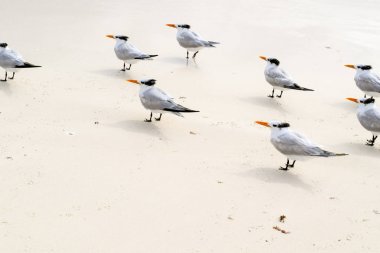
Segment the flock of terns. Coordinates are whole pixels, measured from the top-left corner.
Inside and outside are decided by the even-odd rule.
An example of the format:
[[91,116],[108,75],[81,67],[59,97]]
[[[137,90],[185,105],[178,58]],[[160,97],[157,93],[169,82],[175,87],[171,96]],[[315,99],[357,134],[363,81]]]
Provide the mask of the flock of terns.
[[[288,170],[289,167],[294,167],[296,160],[304,160],[315,157],[345,156],[345,153],[336,153],[324,150],[310,140],[306,137],[290,129],[290,123],[274,121],[269,122],[259,121],[255,123],[271,128],[271,142],[277,150],[287,157],[287,161],[285,167],[280,167],[281,170]],[[372,139],[367,140],[366,145],[373,146],[380,132],[380,111],[375,105],[375,101],[374,97],[380,96],[380,77],[371,71],[372,67],[369,65],[351,65],[344,65],[350,68],[356,69],[355,80],[357,87],[365,93],[364,98],[346,98],[350,101],[358,103],[357,116],[360,123],[364,128],[372,133]],[[127,80],[130,82],[140,85],[139,97],[143,106],[150,111],[150,117],[144,121],[151,122],[154,113],[160,114],[155,120],[160,121],[163,113],[171,113],[181,117],[183,113],[187,113],[200,112],[185,107],[174,102],[173,98],[160,89],[155,87],[156,79],[148,79],[144,80]],[[274,98],[276,89],[281,93],[275,97],[281,98],[285,90],[314,91],[311,89],[299,86],[284,70],[279,67],[280,61],[274,58],[269,58],[261,56],[259,57],[267,62],[264,73],[266,81],[273,87],[271,94],[267,97]],[[129,37],[122,35],[105,35],[109,38],[115,39],[116,43],[114,49],[117,58],[123,61],[123,66],[122,71],[130,70],[132,65],[140,61],[149,60],[159,55],[144,53],[128,42]],[[180,45],[187,50],[186,58],[189,59],[189,52],[193,53],[192,57],[195,58],[201,49],[214,46],[220,43],[217,42],[205,40],[196,33],[190,30],[190,25],[184,24],[167,24],[167,26],[177,29],[177,40]],[[6,82],[9,79],[14,79],[16,72],[24,68],[35,68],[40,66],[26,62],[19,53],[9,48],[7,43],[0,43],[0,65],[5,71],[5,78],[0,80]],[[12,72],[12,77],[8,77],[8,72]],[[129,64],[128,69],[125,64]]]

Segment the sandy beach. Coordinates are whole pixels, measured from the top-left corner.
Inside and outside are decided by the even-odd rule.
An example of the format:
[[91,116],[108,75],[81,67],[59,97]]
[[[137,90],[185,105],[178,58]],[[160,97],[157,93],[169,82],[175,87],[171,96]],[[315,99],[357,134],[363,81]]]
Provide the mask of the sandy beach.
[[[135,252],[177,253],[326,252],[380,252],[380,142],[369,148],[364,142],[372,136],[359,123],[356,117],[356,105],[347,101],[346,97],[362,97],[363,93],[356,87],[353,79],[355,70],[344,68],[344,64],[371,64],[376,72],[380,73],[379,1],[326,0],[220,1],[84,0],[78,1],[2,0],[2,7],[0,40],[21,53],[26,60],[44,67],[17,72],[15,79],[0,85],[0,253],[98,253]],[[254,124],[255,120],[275,120],[290,122],[291,127],[332,151],[348,153],[346,157],[323,158],[297,163],[295,168],[287,172],[277,170],[287,159],[270,145],[270,129]],[[143,121],[150,114],[141,105],[138,95],[139,87],[124,80],[154,78],[157,86],[171,94],[179,104],[201,111],[181,118],[167,113],[160,122],[147,123]],[[264,79],[265,62],[258,55],[279,58],[282,67],[301,85],[316,90],[312,92],[286,91],[281,99],[267,98],[272,88]],[[167,27],[167,23],[186,23],[207,39],[222,42],[217,47],[202,50],[195,61],[185,59],[186,51],[177,44],[175,30]],[[121,72],[122,63],[113,53],[114,42],[105,34],[125,34],[141,51],[160,55],[153,60],[133,65],[131,71]],[[275,230],[275,225],[291,233],[285,234]],[[278,222],[281,215],[286,215],[285,223]]]

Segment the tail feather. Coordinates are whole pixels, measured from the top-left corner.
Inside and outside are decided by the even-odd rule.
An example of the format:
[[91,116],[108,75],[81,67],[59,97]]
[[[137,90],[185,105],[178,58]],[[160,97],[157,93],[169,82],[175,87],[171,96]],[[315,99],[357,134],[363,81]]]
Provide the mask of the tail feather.
[[349,154],[343,153],[336,153],[324,150],[323,149],[321,154],[312,155],[315,156],[325,157],[336,156],[345,156]]
[[23,65],[16,66],[15,68],[31,68],[42,67],[40,66],[31,64],[31,63],[26,62],[25,61]]
[[147,55],[143,56],[133,58],[136,59],[143,60],[152,58],[157,56],[159,55]]
[[181,113],[179,112],[185,113],[200,112],[196,110],[192,110],[184,107],[182,108],[166,108],[162,110],[172,112],[176,112]]
[[209,41],[208,41],[211,45],[217,44],[221,44],[219,42]]
[[293,86],[284,86],[287,88],[296,90],[309,91],[315,91],[312,89],[302,87],[295,83],[294,82]]

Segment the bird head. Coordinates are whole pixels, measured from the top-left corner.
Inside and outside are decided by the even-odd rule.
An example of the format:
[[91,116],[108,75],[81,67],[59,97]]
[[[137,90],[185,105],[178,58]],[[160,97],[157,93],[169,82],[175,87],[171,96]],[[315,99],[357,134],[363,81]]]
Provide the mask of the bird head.
[[255,123],[262,125],[266,127],[269,127],[273,129],[278,129],[289,128],[290,126],[290,124],[285,122],[273,121],[266,122],[264,121],[255,121]]
[[190,25],[186,24],[167,24],[165,25],[173,28],[175,28],[190,29]]
[[119,40],[127,41],[129,37],[122,35],[106,35],[106,37],[114,39]]
[[5,48],[9,45],[6,43],[0,43],[0,47],[3,48]]
[[372,98],[363,98],[359,99],[353,98],[346,98],[347,100],[357,103],[361,106],[373,105],[375,103],[375,99],[371,97]]
[[358,65],[346,64],[347,65],[343,65],[346,67],[356,69],[360,71],[360,70],[364,71],[373,69],[372,68],[372,66],[370,65],[360,65],[362,64]]
[[268,64],[279,66],[280,62],[278,59],[274,58],[268,58],[264,56],[260,56],[258,57],[268,62]]
[[151,79],[137,80],[133,80],[131,79],[126,81],[137,84],[151,86],[155,85],[156,81],[155,79]]

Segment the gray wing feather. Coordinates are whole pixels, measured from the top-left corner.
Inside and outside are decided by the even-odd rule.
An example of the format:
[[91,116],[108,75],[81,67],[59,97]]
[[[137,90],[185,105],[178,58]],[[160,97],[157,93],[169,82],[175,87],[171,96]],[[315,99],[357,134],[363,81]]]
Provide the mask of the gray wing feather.
[[374,110],[368,110],[361,114],[358,114],[358,117],[359,121],[364,128],[370,131],[376,132],[380,132],[380,113],[378,110],[372,109]]
[[4,68],[11,68],[24,65],[24,61],[21,55],[15,51],[10,49],[5,49],[0,55],[0,66]]
[[271,139],[272,144],[274,145],[276,149],[285,155],[310,156],[331,156],[336,154],[329,152],[322,149],[302,135],[294,132],[291,132],[288,134],[279,135],[277,139]]

